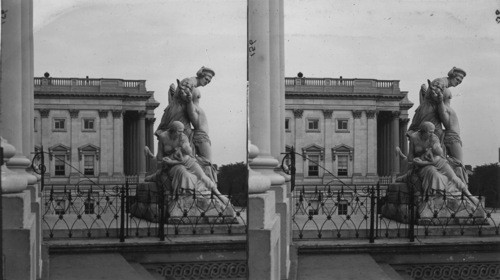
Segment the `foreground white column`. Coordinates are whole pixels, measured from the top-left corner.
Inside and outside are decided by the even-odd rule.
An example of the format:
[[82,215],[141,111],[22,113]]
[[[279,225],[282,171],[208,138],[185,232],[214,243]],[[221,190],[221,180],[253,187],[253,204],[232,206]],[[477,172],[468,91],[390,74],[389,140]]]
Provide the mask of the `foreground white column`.
[[[281,225],[280,216],[276,212],[276,194],[284,191],[275,188],[284,184],[284,178],[274,171],[280,162],[271,154],[277,154],[281,144],[281,132],[279,128],[279,122],[273,121],[271,115],[272,104],[271,97],[273,89],[279,98],[272,98],[275,106],[280,107],[280,87],[275,85],[278,83],[280,67],[279,60],[271,63],[271,47],[279,47],[278,40],[271,40],[270,36],[271,32],[270,24],[279,24],[279,21],[275,21],[270,18],[270,8],[275,7],[275,2],[270,6],[269,1],[249,0],[248,5],[248,37],[249,113],[249,137],[251,141],[249,145],[249,194],[249,226],[248,235],[249,247],[248,251],[249,279],[281,279],[281,246],[280,231]],[[273,113],[274,118],[281,118],[280,114]],[[276,140],[279,144],[272,145],[271,139]],[[272,70],[279,72],[271,74]],[[271,131],[277,126],[277,131]],[[272,185],[274,191],[269,191]]]
[[0,107],[0,137],[1,145],[4,149],[3,159],[6,163],[1,166],[2,178],[2,215],[3,253],[2,260],[4,279],[40,279],[42,274],[41,245],[41,215],[39,190],[36,184],[38,179],[27,171],[31,163],[28,158],[33,150],[33,57],[32,0],[1,0],[1,6],[2,12],[1,37]]

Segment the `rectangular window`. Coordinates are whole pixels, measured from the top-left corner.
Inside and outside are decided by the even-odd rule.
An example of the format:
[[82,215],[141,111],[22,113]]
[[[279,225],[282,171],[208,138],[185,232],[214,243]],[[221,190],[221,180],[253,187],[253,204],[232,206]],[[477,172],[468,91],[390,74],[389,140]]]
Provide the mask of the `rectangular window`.
[[307,122],[307,130],[313,130],[318,131],[319,129],[319,120],[317,119],[308,119]]
[[348,204],[349,204],[347,200],[340,200],[338,203],[338,215],[347,215],[348,213]]
[[348,120],[346,119],[338,119],[337,122],[337,130],[340,131],[348,131]]
[[57,130],[62,131],[66,130],[65,121],[65,119],[54,119],[54,130]]
[[338,155],[337,158],[338,158],[337,175],[338,176],[348,176],[348,156],[346,155]]
[[290,120],[291,119],[287,118],[285,120],[285,129],[286,131],[290,131]]
[[83,130],[92,131],[94,131],[95,130],[94,125],[94,119],[83,119]]
[[55,203],[54,208],[56,216],[57,215],[64,215],[66,210],[66,200],[62,198],[57,198],[59,199],[55,199]]
[[309,160],[308,161],[308,176],[312,177],[316,177],[319,176],[319,169],[318,165],[319,157],[317,156],[308,156]]
[[57,176],[65,176],[65,156],[63,155],[56,155],[55,158],[55,171],[54,175]]
[[94,155],[84,155],[84,175],[94,175]]
[[94,214],[95,212],[95,200],[93,199],[86,199],[84,203],[84,213],[87,214]]

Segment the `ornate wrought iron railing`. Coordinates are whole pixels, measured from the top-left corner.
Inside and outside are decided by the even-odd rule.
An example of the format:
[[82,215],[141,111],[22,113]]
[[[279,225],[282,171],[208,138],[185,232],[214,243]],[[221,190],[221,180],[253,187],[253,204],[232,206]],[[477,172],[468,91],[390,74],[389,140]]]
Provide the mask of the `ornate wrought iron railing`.
[[227,194],[227,200],[223,201],[213,193],[201,193],[197,191],[187,192],[165,192],[162,184],[142,184],[131,178],[125,178],[123,182],[118,184],[98,184],[90,178],[85,179],[81,183],[72,185],[58,185],[54,184],[44,185],[44,175],[46,171],[43,147],[35,155],[33,162],[33,169],[42,176],[42,227],[45,239],[68,238],[118,238],[122,241],[129,237],[157,237],[162,240],[169,236],[178,235],[195,235],[218,234],[245,235],[247,230],[246,219],[247,193]]
[[[322,185],[297,185],[292,181],[292,222],[293,238],[298,239],[366,239],[373,243],[375,239],[392,238],[405,238],[412,242],[416,239],[432,236],[499,236],[500,226],[500,209],[484,204],[484,197],[477,196],[479,203],[475,204],[463,194],[454,194],[443,192],[422,192],[417,182],[410,180],[404,183],[394,183],[370,185],[348,185],[339,180],[334,180],[330,184]],[[292,160],[287,160],[286,170],[292,175],[295,168]],[[294,159],[295,155],[305,156],[295,152],[293,148],[287,152],[285,158]]]
[[[246,234],[246,198],[243,194],[229,195],[230,203],[220,204],[214,207],[217,198],[213,195],[206,197],[199,193],[191,194],[188,202],[181,194],[163,194],[159,192],[149,191],[138,193],[137,188],[138,184],[131,184],[127,182],[123,184],[65,185],[48,185],[42,193],[42,225],[45,238],[118,238],[123,241],[126,237],[158,237],[162,240],[171,235],[238,234]],[[138,202],[139,198],[143,198],[142,202]]]

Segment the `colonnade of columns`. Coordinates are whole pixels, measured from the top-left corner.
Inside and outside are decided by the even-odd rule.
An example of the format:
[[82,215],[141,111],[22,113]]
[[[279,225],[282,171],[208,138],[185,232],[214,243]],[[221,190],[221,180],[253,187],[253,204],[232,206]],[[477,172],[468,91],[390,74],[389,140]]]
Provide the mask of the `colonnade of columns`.
[[378,123],[377,127],[379,131],[378,142],[378,172],[380,176],[390,176],[394,177],[406,171],[406,164],[399,156],[396,152],[396,147],[399,147],[404,154],[408,154],[408,142],[406,136],[407,126],[409,119],[402,117],[400,111],[382,111],[383,116],[379,113]]
[[[153,146],[152,141],[153,131],[152,125],[146,118],[147,112],[142,110],[140,111],[127,111],[128,116],[124,117],[124,141],[123,141],[125,146],[122,154],[125,164],[125,170],[126,175],[138,175],[140,180],[144,179],[146,172],[146,158],[144,152],[144,148],[147,144],[151,149]],[[149,132],[151,135],[146,136]],[[149,141],[146,141],[148,137]]]
[[248,228],[249,251],[248,258],[250,279],[287,279],[290,265],[289,248],[291,237],[289,191],[285,182],[287,178],[277,171],[279,163],[280,153],[284,151],[284,60],[283,0],[260,1],[256,0],[248,0],[248,68],[249,90],[249,205],[249,217]]

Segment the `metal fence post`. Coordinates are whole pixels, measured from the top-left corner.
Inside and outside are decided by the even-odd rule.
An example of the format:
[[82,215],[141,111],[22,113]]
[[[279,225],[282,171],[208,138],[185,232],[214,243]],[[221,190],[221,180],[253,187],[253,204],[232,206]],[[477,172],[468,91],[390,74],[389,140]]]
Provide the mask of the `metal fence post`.
[[[4,265],[3,242],[3,210],[2,199],[0,196],[0,279],[4,280]],[[4,150],[3,152],[3,147],[0,146],[0,169],[3,165],[4,163],[3,158]],[[1,186],[2,188],[1,179],[1,171],[0,174],[0,194],[1,192]],[[1,141],[0,139],[0,143],[1,145]]]
[[414,232],[415,218],[415,205],[414,188],[413,184],[409,181],[408,182],[409,197],[410,217],[409,230],[408,235],[410,242],[414,242],[415,236]]
[[375,236],[378,237],[379,229],[379,218],[378,214],[379,214],[381,210],[380,207],[381,207],[380,202],[380,182],[377,182],[376,191],[376,209],[377,211],[375,217],[376,218],[375,223]]
[[370,189],[370,196],[371,200],[370,211],[370,226],[369,239],[369,243],[374,243],[374,238],[375,240],[374,233],[374,226],[375,212],[375,193],[373,185]]
[[157,176],[157,189],[159,193],[158,209],[159,215],[159,229],[158,233],[160,241],[165,241],[165,233],[164,229],[165,221],[165,194],[164,187],[161,181],[160,176]]
[[290,170],[291,178],[291,191],[294,191],[295,187],[295,182],[296,168],[295,163],[295,147],[292,146],[290,150],[291,166]]
[[[123,185],[122,184],[120,193],[121,195],[121,207],[120,212],[121,210],[120,217],[120,242],[124,242],[125,240],[125,197],[125,189]],[[125,183],[128,188],[128,181],[125,182]]]

